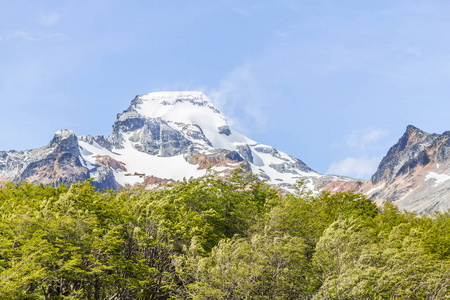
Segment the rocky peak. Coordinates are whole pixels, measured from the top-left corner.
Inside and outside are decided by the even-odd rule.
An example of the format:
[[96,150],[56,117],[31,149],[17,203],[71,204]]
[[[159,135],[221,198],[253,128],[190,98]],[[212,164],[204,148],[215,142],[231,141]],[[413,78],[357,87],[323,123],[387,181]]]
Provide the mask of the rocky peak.
[[395,145],[391,147],[368,184],[363,187],[362,191],[376,201],[394,201],[401,209],[414,210],[420,213],[447,209],[450,204],[447,194],[450,189],[450,135],[447,131],[442,134],[427,133],[413,126],[409,125],[403,135]]
[[[303,180],[311,191],[316,191],[315,185],[322,176],[297,159],[272,147],[255,142],[230,128],[225,117],[202,92],[164,92],[152,93],[136,96],[127,109],[118,115],[109,137],[85,135],[77,138],[73,132],[67,129],[58,131],[48,145],[41,148],[23,152],[0,152],[0,179],[18,181],[41,182],[48,184],[70,183],[89,178],[95,178],[91,183],[98,189],[116,189],[129,185],[152,186],[159,180],[180,180],[186,178],[203,176],[209,172],[227,173],[237,169],[251,171],[268,183],[286,190],[294,189],[297,180]],[[331,190],[336,191],[355,187],[350,183],[341,179],[339,184],[331,184],[335,179],[330,177],[320,186],[329,186]]]
[[411,125],[408,125],[405,132],[403,137],[399,140],[402,142],[404,141],[404,143],[400,143],[402,150],[406,147],[415,144],[419,143],[425,140],[430,134],[427,133]]
[[65,130],[58,130],[48,145],[40,148],[14,154],[9,154],[9,162],[6,167],[6,171],[9,177],[16,181],[39,182],[46,184],[57,185],[61,183],[70,183],[89,178],[89,173],[87,168],[83,164],[80,158],[81,156],[79,148],[78,139],[72,130],[63,129]]
[[387,155],[388,156],[395,155],[411,145],[419,143],[425,139],[428,135],[427,133],[411,125],[408,125],[405,132],[399,140],[394,146],[392,146]]
[[108,140],[105,139],[103,135],[99,135],[95,137],[89,134],[85,135],[78,136],[78,141],[81,141],[87,143],[91,145],[95,145],[96,144],[109,150],[111,150],[112,145],[111,144]]
[[54,137],[56,138],[65,139],[70,138],[76,135],[75,134],[72,130],[66,129],[62,129],[64,130],[59,130],[55,133]]
[[197,112],[203,110],[201,108],[205,108],[210,114],[214,114],[224,120],[226,119],[214,105],[209,98],[205,96],[202,92],[194,91],[178,91],[174,92],[155,92],[136,96],[128,109],[121,114],[118,115],[118,120],[122,120],[125,118],[134,118],[138,117],[151,118],[161,118],[169,121],[175,117],[175,121],[181,122],[180,117],[195,117],[193,110]]
[[188,91],[186,92],[157,92],[136,96],[127,110],[118,115],[113,127],[112,134],[106,139],[113,148],[122,149],[126,143],[131,143],[136,150],[149,154],[163,156],[172,156],[187,153],[189,145],[195,144],[205,148],[226,148],[232,150],[228,138],[233,139],[232,132],[227,123],[226,119],[205,95],[200,92]]
[[53,138],[48,146],[50,148],[55,148],[55,152],[69,152],[75,155],[78,155],[78,139],[74,132],[71,130],[66,129],[62,130],[58,130],[55,134]]
[[407,134],[411,134],[417,132],[423,132],[423,131],[413,125],[407,125],[406,130],[405,134],[406,133]]
[[404,134],[395,145],[391,147],[386,155],[382,160],[375,174],[372,176],[371,180],[375,185],[383,181],[389,181],[400,173],[404,173],[408,170],[418,165],[426,165],[429,161],[426,151],[424,152],[425,145],[431,142],[433,136],[411,125],[408,125]]
[[[189,124],[196,124],[203,128],[208,124],[201,124],[203,120],[213,122],[217,131],[219,127],[227,128],[228,126],[225,118],[218,109],[214,105],[209,98],[205,96],[202,92],[191,91],[185,92],[160,92],[150,93],[138,96],[134,99],[128,111],[135,111],[141,116],[147,118],[160,118],[167,121],[178,122]],[[217,122],[220,124],[215,124]]]

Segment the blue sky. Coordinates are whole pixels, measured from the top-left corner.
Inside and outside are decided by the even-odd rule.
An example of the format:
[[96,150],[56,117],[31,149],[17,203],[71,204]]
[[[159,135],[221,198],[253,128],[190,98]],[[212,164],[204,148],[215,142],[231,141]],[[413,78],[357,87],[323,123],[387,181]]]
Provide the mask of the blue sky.
[[69,128],[77,134],[109,135],[117,113],[126,109],[135,95],[161,90],[201,90],[213,100],[230,120],[234,128],[255,140],[275,147],[302,160],[317,171],[369,178],[388,149],[400,138],[409,123],[429,132],[442,133],[450,128],[450,1],[362,1],[358,0],[338,1],[118,1],[110,0],[88,1],[40,1],[0,0],[0,150],[21,150],[42,146],[48,143],[58,129]]

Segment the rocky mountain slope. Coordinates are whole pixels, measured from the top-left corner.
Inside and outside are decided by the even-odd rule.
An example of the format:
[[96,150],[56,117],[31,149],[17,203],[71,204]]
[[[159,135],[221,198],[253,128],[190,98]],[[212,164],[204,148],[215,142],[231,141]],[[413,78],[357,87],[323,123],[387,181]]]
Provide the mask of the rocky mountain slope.
[[67,184],[93,177],[92,184],[99,189],[119,189],[127,185],[151,188],[186,178],[202,176],[213,171],[225,174],[239,168],[252,172],[269,183],[287,191],[292,191],[296,182],[302,179],[309,190],[316,192],[324,190],[335,192],[351,190],[361,192],[378,202],[391,201],[400,208],[423,213],[450,209],[450,131],[442,134],[429,134],[409,125],[405,133],[382,160],[377,171],[368,182],[341,176],[319,174],[300,160],[270,146],[261,144],[248,138],[229,127],[226,119],[205,95],[200,92],[159,92],[137,96],[126,110],[118,115],[109,137],[85,135],[78,137],[68,129],[58,131],[48,145],[37,149],[22,151],[0,151],[0,181],[14,181],[39,182],[50,185]]
[[393,201],[399,208],[422,213],[429,213],[433,211],[445,211],[450,208],[450,131],[439,134],[429,134],[409,124],[404,134],[394,146],[392,146],[379,165],[378,169],[369,182],[362,187],[361,191],[376,201]]
[[0,180],[39,182],[56,185],[64,182],[69,183],[93,177],[93,184],[100,189],[118,189],[127,185],[139,185],[150,188],[160,183],[165,183],[186,178],[202,176],[211,171],[226,173],[238,168],[250,171],[272,184],[286,190],[292,190],[297,180],[304,180],[308,188],[313,191],[328,190],[333,191],[358,190],[364,182],[346,177],[320,174],[314,171],[303,162],[272,147],[255,142],[230,128],[226,119],[204,94],[197,92],[160,92],[136,96],[127,110],[118,115],[109,137],[85,135],[77,137],[71,130],[59,130],[48,145],[38,149],[23,151],[0,152]]

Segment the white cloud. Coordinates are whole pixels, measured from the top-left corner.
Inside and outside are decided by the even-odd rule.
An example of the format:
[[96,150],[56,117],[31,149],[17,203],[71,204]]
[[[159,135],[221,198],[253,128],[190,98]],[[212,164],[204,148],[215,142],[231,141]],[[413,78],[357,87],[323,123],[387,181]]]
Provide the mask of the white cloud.
[[390,133],[389,132],[385,130],[369,129],[364,129],[362,130],[354,131],[349,135],[347,137],[347,145],[351,147],[361,149],[365,149],[368,145],[377,141],[381,138],[388,135]]
[[237,68],[223,79],[220,82],[218,88],[206,92],[216,106],[226,115],[232,125],[240,131],[245,133],[257,126],[259,130],[263,129],[267,121],[266,115],[263,111],[269,98],[268,93],[264,92],[261,84],[253,73],[252,68],[250,64],[246,64]]
[[[35,42],[36,41],[64,39],[67,37],[64,34],[45,31],[40,31],[36,28],[30,31],[18,30],[10,30],[5,32],[0,38],[0,42],[4,42],[18,40]],[[53,12],[51,13],[39,13],[37,21],[46,27],[49,27],[54,25],[60,21],[61,17],[58,13]]]
[[254,79],[250,72],[250,68],[248,64],[235,69],[231,74],[230,74],[220,81],[219,87],[211,92],[211,97],[217,106],[222,107],[226,105],[230,105],[235,106],[236,104],[235,98],[228,96],[231,94],[236,92],[240,85],[244,82],[249,83],[255,80]]
[[6,38],[7,40],[16,39],[20,39],[29,41],[33,41],[37,40],[37,38],[31,34],[27,32],[21,31],[14,31],[7,34]]
[[58,13],[53,12],[51,13],[40,13],[39,15],[39,19],[42,24],[47,27],[54,25],[60,21],[61,17]]
[[328,169],[326,173],[329,174],[335,174],[342,175],[359,178],[369,178],[376,170],[378,165],[381,160],[381,157],[364,158],[360,158],[348,157],[341,161],[332,163]]

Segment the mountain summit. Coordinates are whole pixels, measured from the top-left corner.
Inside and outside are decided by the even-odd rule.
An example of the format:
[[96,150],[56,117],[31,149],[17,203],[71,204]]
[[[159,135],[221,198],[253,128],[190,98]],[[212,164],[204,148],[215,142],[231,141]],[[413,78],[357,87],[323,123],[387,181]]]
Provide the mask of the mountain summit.
[[149,188],[193,177],[199,177],[213,171],[223,174],[239,169],[250,172],[285,191],[293,191],[297,181],[303,181],[307,189],[315,193],[324,190],[334,192],[351,190],[360,192],[380,203],[390,200],[400,208],[423,213],[450,209],[450,131],[439,134],[429,134],[409,124],[403,135],[382,160],[376,172],[368,182],[341,176],[319,174],[299,159],[282,152],[273,147],[256,142],[230,128],[225,117],[203,93],[192,91],[176,92],[158,92],[136,96],[126,110],[118,114],[109,137],[85,135],[77,137],[72,130],[58,130],[48,145],[33,150],[0,152],[0,181],[14,181],[39,182],[50,185],[68,184],[93,177],[92,184],[98,189],[119,189],[128,185]]
[[261,144],[250,139],[230,128],[225,117],[202,92],[183,91],[181,92],[158,92],[136,96],[127,109],[118,115],[109,137],[85,135],[77,137],[71,130],[58,131],[53,139],[48,145],[36,150],[0,152],[0,180],[39,182],[50,184],[70,183],[94,177],[92,184],[101,189],[119,189],[127,185],[139,185],[150,188],[156,184],[202,176],[211,171],[226,173],[239,168],[252,172],[269,183],[286,190],[292,190],[297,181],[302,180],[311,191],[330,190],[336,191],[349,190],[357,190],[363,183],[346,177],[322,175],[316,172],[303,162],[270,146]]
[[361,191],[376,201],[391,201],[400,208],[421,213],[429,213],[433,211],[444,211],[450,208],[450,131],[439,134],[429,134],[409,124],[403,135],[395,145],[391,147],[386,155],[382,160],[376,172],[368,183],[363,187]]

